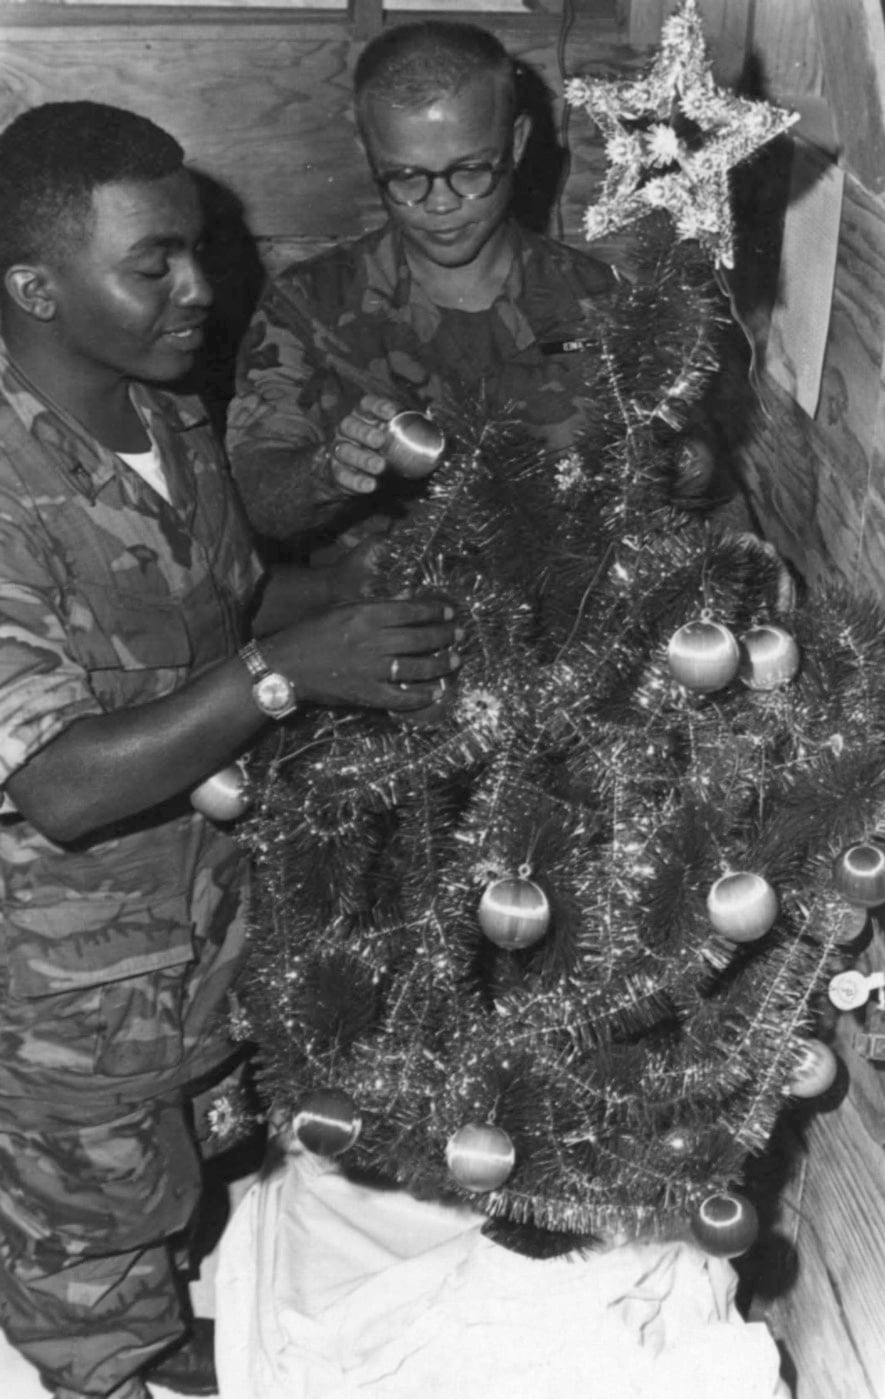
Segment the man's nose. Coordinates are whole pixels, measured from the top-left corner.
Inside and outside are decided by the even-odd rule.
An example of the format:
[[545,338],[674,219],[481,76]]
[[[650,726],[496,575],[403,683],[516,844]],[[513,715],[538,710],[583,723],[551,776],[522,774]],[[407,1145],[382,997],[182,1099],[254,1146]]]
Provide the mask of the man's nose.
[[431,188],[424,202],[426,207],[432,212],[445,212],[459,206],[461,201],[460,196],[451,189],[444,174],[434,175]]
[[175,299],[178,304],[186,306],[209,307],[213,301],[213,293],[208,278],[196,258],[188,258],[182,265],[176,284]]

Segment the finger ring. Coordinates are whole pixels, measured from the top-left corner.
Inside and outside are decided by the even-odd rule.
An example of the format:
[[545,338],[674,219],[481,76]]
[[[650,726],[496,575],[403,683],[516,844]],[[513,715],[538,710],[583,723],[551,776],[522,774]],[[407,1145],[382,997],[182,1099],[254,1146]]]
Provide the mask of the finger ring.
[[389,673],[389,682],[392,684],[396,683],[399,674],[400,662],[398,657],[394,657],[390,662]]

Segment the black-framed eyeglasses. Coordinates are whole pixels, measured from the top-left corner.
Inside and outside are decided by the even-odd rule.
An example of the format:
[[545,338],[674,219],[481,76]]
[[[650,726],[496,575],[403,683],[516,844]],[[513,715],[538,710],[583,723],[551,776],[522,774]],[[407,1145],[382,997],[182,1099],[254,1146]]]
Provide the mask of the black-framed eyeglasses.
[[511,163],[510,152],[495,162],[456,162],[442,170],[434,171],[418,167],[406,167],[382,173],[372,170],[375,180],[382,192],[398,205],[413,206],[423,203],[429,196],[437,180],[444,180],[449,190],[461,199],[472,200],[483,198],[492,193]]

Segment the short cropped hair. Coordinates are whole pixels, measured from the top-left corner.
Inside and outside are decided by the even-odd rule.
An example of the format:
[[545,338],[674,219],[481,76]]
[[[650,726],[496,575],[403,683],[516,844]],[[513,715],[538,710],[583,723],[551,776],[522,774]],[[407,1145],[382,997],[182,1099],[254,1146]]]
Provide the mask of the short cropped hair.
[[93,191],[101,185],[124,180],[153,180],[175,173],[182,167],[185,152],[176,140],[149,119],[122,108],[86,101],[44,103],[19,115],[0,134],[0,273],[19,262],[30,262],[62,254],[65,248],[88,231]]
[[357,119],[362,127],[368,104],[375,102],[400,109],[417,109],[428,105],[438,97],[453,95],[477,76],[499,80],[511,106],[513,116],[516,112],[516,84],[514,63],[497,38],[489,31],[470,23],[439,20],[429,20],[400,24],[384,30],[369,42],[357,61],[354,73],[354,90]]

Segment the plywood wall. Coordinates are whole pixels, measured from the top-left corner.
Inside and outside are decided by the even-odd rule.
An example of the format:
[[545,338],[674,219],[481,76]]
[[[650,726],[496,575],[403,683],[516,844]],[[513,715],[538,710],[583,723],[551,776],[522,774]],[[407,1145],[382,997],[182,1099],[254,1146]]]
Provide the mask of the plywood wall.
[[[885,508],[883,360],[885,349],[885,145],[881,100],[885,85],[885,27],[879,0],[756,0],[751,39],[751,72],[769,94],[792,102],[808,115],[808,124],[846,174],[819,404],[810,416],[772,379],[766,360],[768,320],[787,272],[801,279],[803,269],[780,264],[779,222],[786,212],[790,149],[773,152],[742,185],[746,261],[737,278],[742,311],[755,338],[758,374],[755,391],[748,391],[747,356],[738,357],[722,393],[738,457],[762,528],[810,583],[840,580],[856,592],[885,602]],[[789,1249],[791,1266],[757,1273],[756,1306],[782,1340],[796,1399],[882,1399],[885,1394],[885,1333],[880,1320],[885,1291],[885,1066],[866,1061],[854,1049],[861,1015],[834,1015],[832,1033],[846,1070],[839,1095],[793,1122],[784,1140],[787,1177],[773,1203],[775,1229]],[[857,965],[867,970],[885,966],[885,942],[877,925]],[[807,295],[830,301],[829,292],[808,284]]]
[[[161,10],[0,3],[0,126],[26,107],[50,100],[69,100],[88,94],[96,100],[132,107],[170,129],[186,147],[190,160],[237,196],[249,228],[256,237],[322,242],[352,236],[380,221],[381,210],[356,141],[350,105],[351,70],[365,39],[365,26],[340,15],[256,10],[247,12],[181,7]],[[555,142],[562,125],[563,73],[606,72],[624,51],[611,6],[593,2],[582,7],[560,41],[560,18],[542,11],[528,16],[478,15],[528,67],[535,84],[539,141]],[[568,237],[580,238],[580,215],[600,174],[601,152],[578,141],[557,218]],[[537,163],[536,180],[542,183],[553,167]]]

